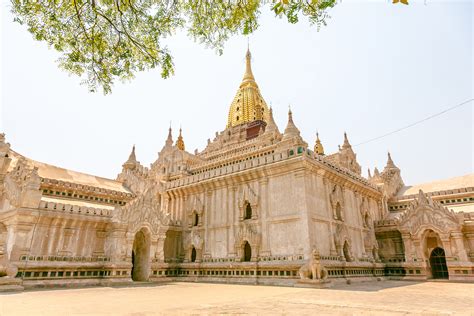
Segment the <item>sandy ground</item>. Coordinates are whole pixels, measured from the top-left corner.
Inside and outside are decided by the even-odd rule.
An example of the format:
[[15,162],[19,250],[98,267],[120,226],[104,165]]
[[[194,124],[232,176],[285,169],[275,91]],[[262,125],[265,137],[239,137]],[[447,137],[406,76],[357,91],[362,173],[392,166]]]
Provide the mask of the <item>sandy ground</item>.
[[427,282],[419,283],[399,281],[384,281],[380,282],[342,285],[327,289],[314,289],[283,287],[190,283],[171,283],[165,284],[115,288],[93,288],[46,290],[29,291],[15,294],[0,294],[0,315],[146,315],[167,315],[226,314],[239,315],[243,314],[256,315],[268,314],[275,315],[401,315],[413,314],[434,315],[474,315],[474,284]]

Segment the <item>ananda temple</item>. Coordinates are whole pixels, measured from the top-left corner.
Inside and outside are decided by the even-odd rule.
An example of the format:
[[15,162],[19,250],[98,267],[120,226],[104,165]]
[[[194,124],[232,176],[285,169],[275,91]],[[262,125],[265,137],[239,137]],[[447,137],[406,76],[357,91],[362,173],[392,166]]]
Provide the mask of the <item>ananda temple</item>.
[[141,281],[155,282],[178,281],[295,285],[323,281],[328,283],[375,279],[425,280],[440,279],[474,281],[474,174],[417,185],[407,185],[403,182],[401,170],[388,154],[386,166],[364,177],[349,139],[345,133],[337,153],[326,153],[319,137],[309,143],[303,139],[290,111],[286,127],[279,129],[254,77],[251,66],[251,55],[248,50],[243,79],[231,103],[225,129],[217,133],[202,151],[187,152],[182,132],[174,141],[171,128],[157,159],[148,167],[138,162],[134,147],[115,180],[77,172],[37,161],[19,154],[7,141],[4,134],[0,134],[0,288],[114,284]]

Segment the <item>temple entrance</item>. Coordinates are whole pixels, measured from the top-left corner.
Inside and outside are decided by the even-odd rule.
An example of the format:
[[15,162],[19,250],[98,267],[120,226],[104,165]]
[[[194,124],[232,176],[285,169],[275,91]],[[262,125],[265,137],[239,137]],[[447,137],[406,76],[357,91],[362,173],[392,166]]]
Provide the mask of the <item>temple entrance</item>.
[[346,261],[348,262],[352,261],[351,255],[350,252],[349,245],[347,241],[347,239],[344,243],[343,248],[343,253]]
[[196,261],[197,253],[195,248],[193,246],[191,254],[191,262],[195,262]]
[[149,266],[150,244],[150,238],[143,229],[136,233],[133,245],[132,252],[132,269],[131,273],[133,281],[147,281],[149,276]]
[[436,279],[448,279],[449,277],[446,261],[444,249],[438,247],[432,250],[430,257],[430,264],[433,278]]
[[246,262],[251,261],[252,252],[250,244],[246,241],[245,240],[244,249],[244,261]]

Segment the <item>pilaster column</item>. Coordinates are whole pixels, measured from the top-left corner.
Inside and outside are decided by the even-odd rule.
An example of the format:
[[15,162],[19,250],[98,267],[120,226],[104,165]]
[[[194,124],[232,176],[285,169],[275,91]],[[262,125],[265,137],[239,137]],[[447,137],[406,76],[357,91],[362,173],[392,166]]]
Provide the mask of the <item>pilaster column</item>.
[[462,232],[452,232],[451,235],[452,239],[454,242],[456,247],[457,253],[458,256],[460,261],[468,261],[468,259],[463,240],[463,236]]
[[467,237],[468,248],[470,252],[467,254],[471,257],[474,257],[474,233],[470,232],[466,232],[468,233],[465,233],[466,239]]
[[449,258],[453,256],[452,251],[451,244],[451,240],[449,234],[443,234],[440,238],[442,242],[445,253],[446,258]]
[[235,187],[231,187],[231,189],[228,193],[229,200],[227,201],[228,205],[228,211],[230,224],[229,233],[229,242],[228,247],[229,255],[230,257],[234,257],[236,256],[235,247],[235,226],[238,222],[238,212],[236,206],[235,208],[237,196],[236,191],[237,191],[237,187],[233,186]]
[[157,242],[156,240],[156,245],[154,257],[157,262],[163,262],[165,261],[164,250],[164,246],[166,237],[166,233],[161,232],[158,237]]
[[424,253],[424,249],[422,249],[421,242],[422,241],[418,238],[413,238],[412,241],[414,253],[418,261],[420,261],[424,262],[426,258],[425,257],[423,251]]
[[411,238],[411,234],[407,232],[404,232],[401,234],[404,246],[405,254],[405,260],[406,262],[410,262],[414,260],[413,255],[417,256],[416,255],[416,254],[413,243]]
[[[126,241],[125,235],[125,231],[121,229],[113,229],[109,234],[107,238],[106,243],[105,249],[106,251],[106,255],[110,257],[111,262],[117,262],[122,261],[123,257],[126,256],[126,252],[123,250],[123,246]],[[73,233],[71,230],[71,234]]]
[[205,256],[209,256],[211,255],[211,251],[210,246],[211,244],[209,236],[209,227],[211,222],[211,218],[213,215],[214,210],[213,203],[213,192],[208,190],[205,194],[206,202],[206,211],[205,209],[206,214],[205,227],[204,226],[205,232],[205,237],[204,254]]
[[269,216],[268,205],[268,178],[265,178],[259,181],[260,185],[260,207],[259,218],[261,229],[261,247],[260,256],[270,256],[270,244],[268,229],[267,217]]

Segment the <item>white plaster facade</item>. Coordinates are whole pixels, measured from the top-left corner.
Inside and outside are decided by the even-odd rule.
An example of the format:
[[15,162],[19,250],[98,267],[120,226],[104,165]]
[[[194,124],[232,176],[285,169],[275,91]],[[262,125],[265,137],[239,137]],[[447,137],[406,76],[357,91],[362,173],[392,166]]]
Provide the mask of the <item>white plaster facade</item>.
[[[238,125],[240,106],[248,106],[246,113],[263,101],[250,69],[250,53],[248,53],[245,80],[237,94],[229,118],[234,122],[213,138],[202,152],[185,152],[181,133],[175,145],[171,131],[156,161],[148,168],[137,162],[134,148],[117,179],[112,180],[84,174],[34,161],[13,151],[2,134],[0,138],[0,278],[0,286],[20,282],[27,287],[66,284],[97,284],[151,280],[177,279],[280,284],[291,284],[308,274],[298,270],[313,264],[314,278],[340,279],[382,277],[423,279],[441,277],[430,264],[431,254],[437,247],[444,250],[448,279],[474,280],[474,190],[473,175],[464,176],[462,181],[451,181],[445,191],[411,193],[404,185],[400,173],[390,157],[383,172],[376,171],[367,179],[361,176],[361,170],[346,134],[339,152],[325,156],[320,141],[314,152],[301,137],[290,110],[285,131],[281,134],[270,110],[260,115],[266,120],[251,120]],[[245,99],[256,103],[241,103],[240,93],[256,93]]]

